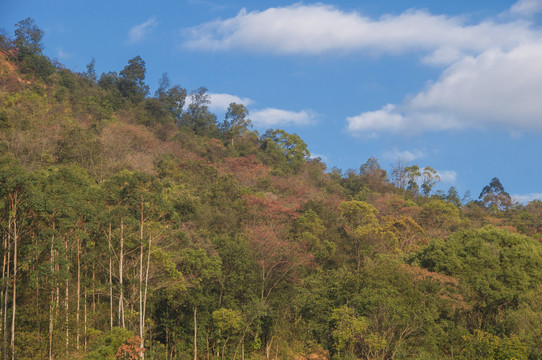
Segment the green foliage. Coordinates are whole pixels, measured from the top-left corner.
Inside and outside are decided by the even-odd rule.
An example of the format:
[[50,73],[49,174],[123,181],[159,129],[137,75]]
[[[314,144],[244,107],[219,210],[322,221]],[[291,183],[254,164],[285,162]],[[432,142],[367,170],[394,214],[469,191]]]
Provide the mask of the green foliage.
[[27,18],[20,21],[15,24],[16,27],[15,32],[15,38],[14,42],[20,53],[24,55],[31,54],[41,54],[42,48],[41,41],[44,35],[43,30],[39,29],[32,18]]
[[[50,357],[61,358],[114,359],[116,354],[138,358],[140,318],[144,313],[146,358],[189,358],[197,344],[199,358],[228,358],[299,357],[386,359],[538,359],[542,353],[542,248],[537,239],[542,238],[542,202],[510,206],[509,197],[497,178],[481,191],[480,201],[463,206],[454,188],[432,194],[439,179],[435,169],[398,165],[392,171],[395,187],[375,158],[371,158],[356,171],[327,170],[319,159],[308,160],[308,148],[299,136],[280,130],[269,130],[261,137],[250,129],[249,111],[241,104],[231,104],[220,127],[209,109],[210,96],[204,87],[193,91],[188,102],[185,88],[171,85],[165,73],[153,98],[148,96],[144,60],[135,56],[122,71],[103,73],[96,84],[95,61],[91,61],[84,75],[57,68],[42,54],[41,41],[43,33],[30,18],[18,23],[14,41],[1,35],[0,47],[12,55],[1,59],[3,87],[0,91],[0,220],[1,246],[3,258],[2,308],[9,317],[16,285],[17,305],[15,339],[16,358]],[[17,275],[13,271],[15,236],[17,236]],[[482,226],[489,223],[511,231]],[[1,336],[11,337],[8,325]]]
[[133,332],[119,327],[114,327],[111,331],[103,332],[98,335],[89,345],[89,352],[84,357],[85,360],[114,360],[118,350],[125,342],[134,336]]
[[270,129],[262,136],[261,148],[265,154],[271,158],[274,164],[275,170],[280,174],[286,174],[298,171],[310,155],[306,145],[302,139],[297,134],[290,134],[283,130],[278,129],[274,130]]
[[179,126],[192,130],[196,135],[209,136],[218,135],[218,128],[216,122],[216,116],[209,112],[210,97],[205,87],[201,87],[190,93],[190,102],[186,111],[182,115],[179,121]]
[[120,73],[117,82],[118,88],[122,96],[134,103],[138,103],[142,101],[149,92],[149,87],[144,82],[146,69],[145,67],[145,63],[140,56],[136,56],[128,61],[128,63]]
[[465,294],[474,306],[473,311],[478,313],[483,319],[484,324],[488,329],[495,325],[497,320],[496,316],[504,309],[514,309],[522,302],[523,296],[538,285],[542,279],[542,245],[530,238],[490,227],[477,230],[468,230],[459,232],[452,235],[445,241],[441,240],[435,240],[425,249],[418,254],[416,258],[420,265],[430,270],[462,278]]
[[333,329],[332,334],[334,342],[334,347],[336,351],[340,352],[347,349],[351,352],[353,351],[355,346],[360,344],[368,327],[367,321],[364,319],[356,316],[353,309],[347,306],[342,306],[342,307],[334,309],[330,317],[331,325]]
[[238,332],[241,328],[243,324],[242,321],[242,314],[238,311],[224,308],[218,309],[220,310],[215,310],[212,314],[213,324],[222,337],[228,337]]
[[225,119],[221,127],[221,131],[225,134],[226,139],[231,139],[231,145],[234,146],[234,142],[238,137],[246,135],[252,125],[251,120],[247,118],[248,114],[248,111],[245,106],[241,104],[231,103],[229,106],[225,116]]
[[528,355],[527,346],[523,344],[515,337],[508,337],[502,338],[477,329],[473,335],[464,337],[466,345],[461,354],[461,359],[499,360],[525,360],[529,358]]

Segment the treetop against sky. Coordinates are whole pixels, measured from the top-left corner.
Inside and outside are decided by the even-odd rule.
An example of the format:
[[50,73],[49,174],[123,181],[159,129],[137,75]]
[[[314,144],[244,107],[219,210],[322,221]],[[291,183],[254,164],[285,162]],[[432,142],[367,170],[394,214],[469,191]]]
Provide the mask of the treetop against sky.
[[438,171],[443,189],[454,185],[461,193],[469,189],[476,193],[494,177],[498,177],[511,195],[521,202],[542,197],[539,137],[542,127],[542,67],[542,35],[540,23],[541,0],[457,2],[412,1],[408,3],[390,0],[358,3],[353,1],[315,2],[296,2],[232,1],[225,5],[212,1],[104,2],[83,3],[58,0],[47,2],[24,0],[3,2],[0,17],[0,27],[11,33],[16,22],[31,16],[44,31],[44,53],[75,71],[83,72],[91,59],[96,58],[96,73],[121,70],[128,60],[138,55],[145,61],[147,72],[145,80],[154,94],[162,74],[167,72],[172,83],[191,90],[205,85],[211,93],[211,109],[222,119],[231,102],[242,103],[249,111],[248,117],[262,134],[269,128],[280,128],[299,134],[306,142],[313,156],[320,156],[329,168],[356,169],[370,157],[377,157],[384,168],[400,160],[423,167],[429,165]]

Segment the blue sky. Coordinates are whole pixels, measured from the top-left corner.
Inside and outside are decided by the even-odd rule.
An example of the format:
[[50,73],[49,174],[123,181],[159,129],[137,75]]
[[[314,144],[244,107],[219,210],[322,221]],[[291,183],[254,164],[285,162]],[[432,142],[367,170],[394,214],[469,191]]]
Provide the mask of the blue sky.
[[357,169],[370,157],[376,157],[386,170],[399,159],[407,163],[434,167],[442,177],[440,188],[456,187],[461,195],[469,189],[474,199],[493,177],[498,177],[506,190],[522,202],[542,197],[542,154],[540,136],[542,132],[542,0],[493,1],[400,1],[396,0],[312,2],[268,1],[228,1],[226,5],[212,0],[171,1],[148,1],[0,0],[0,27],[12,34],[17,21],[31,16],[45,32],[44,43],[46,56],[56,58],[72,70],[82,72],[94,56],[97,72],[120,71],[132,57],[140,55],[146,63],[147,73],[146,82],[155,90],[162,73],[167,72],[172,85],[178,84],[190,91],[202,86],[207,87],[212,96],[212,109],[221,119],[229,102],[241,102],[247,106],[256,129],[262,133],[268,128],[281,128],[302,136],[313,156],[320,156],[329,168]]

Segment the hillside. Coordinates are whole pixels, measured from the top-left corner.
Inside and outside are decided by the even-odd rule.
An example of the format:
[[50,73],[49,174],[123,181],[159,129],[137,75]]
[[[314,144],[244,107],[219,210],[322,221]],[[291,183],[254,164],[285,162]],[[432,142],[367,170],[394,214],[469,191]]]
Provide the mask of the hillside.
[[276,359],[542,359],[542,309],[540,303],[542,283],[542,201],[514,205],[498,179],[492,179],[476,200],[461,199],[455,190],[435,191],[439,178],[434,169],[399,163],[388,173],[371,157],[356,170],[327,169],[321,159],[313,159],[301,137],[275,128],[260,134],[252,129],[248,109],[232,102],[224,120],[209,111],[209,96],[203,87],[190,92],[178,85],[171,86],[165,73],[155,94],[151,95],[145,81],[145,61],[136,55],[122,70],[96,75],[92,60],[84,73],[76,73],[42,55],[40,29],[29,19],[20,22],[13,38],[0,36],[0,227],[2,231],[2,277],[0,316],[2,359],[121,359],[145,357],[149,359]]

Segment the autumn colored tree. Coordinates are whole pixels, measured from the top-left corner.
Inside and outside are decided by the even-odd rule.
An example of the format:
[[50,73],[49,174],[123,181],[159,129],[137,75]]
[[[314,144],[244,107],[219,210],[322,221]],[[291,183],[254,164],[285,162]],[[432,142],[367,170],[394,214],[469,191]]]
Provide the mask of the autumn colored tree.
[[505,210],[511,207],[512,203],[511,197],[505,190],[498,178],[494,177],[490,182],[488,186],[487,184],[482,190],[479,196],[479,200],[481,200],[483,204],[486,208],[494,208],[498,210]]

